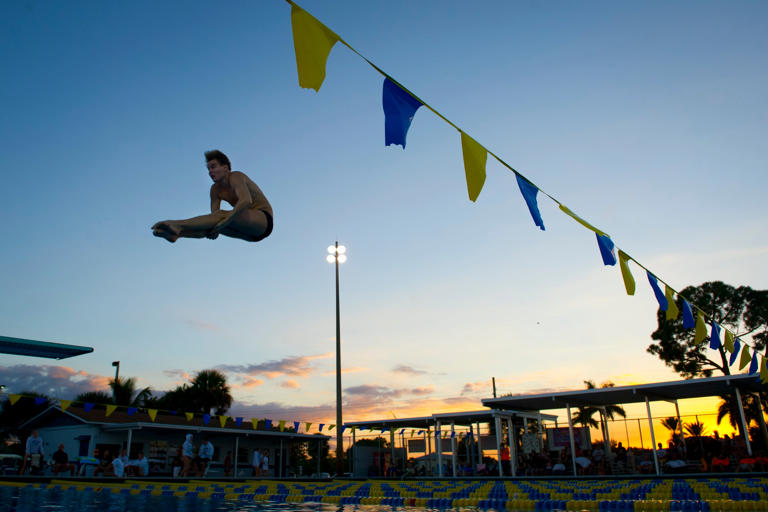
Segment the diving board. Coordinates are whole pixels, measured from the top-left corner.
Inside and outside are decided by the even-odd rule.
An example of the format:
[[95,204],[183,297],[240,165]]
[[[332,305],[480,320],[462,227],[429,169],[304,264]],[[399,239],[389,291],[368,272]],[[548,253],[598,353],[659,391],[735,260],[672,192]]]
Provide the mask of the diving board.
[[4,336],[0,336],[0,353],[7,354],[56,359],[62,359],[81,355],[93,352],[94,348],[90,347],[22,339]]

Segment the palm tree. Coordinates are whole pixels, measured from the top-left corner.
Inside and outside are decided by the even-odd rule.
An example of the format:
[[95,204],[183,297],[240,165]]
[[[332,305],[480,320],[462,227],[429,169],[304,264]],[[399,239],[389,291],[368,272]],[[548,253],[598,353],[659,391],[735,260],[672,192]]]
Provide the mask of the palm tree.
[[695,422],[684,424],[684,430],[690,435],[696,437],[703,437],[706,433],[706,428],[703,423],[702,423],[697,419]]
[[[607,405],[602,407],[587,406],[585,407],[579,407],[574,416],[574,422],[585,426],[590,426],[600,429],[604,440],[608,440],[606,419],[614,419],[614,416],[626,417],[626,412],[621,406],[615,405]],[[591,380],[585,380],[586,389],[597,389],[596,384]],[[608,381],[601,384],[599,388],[608,388],[616,386],[613,382]],[[591,418],[596,412],[600,414],[600,423]]]
[[193,397],[196,405],[202,412],[206,412],[210,414],[213,409],[220,415],[225,413],[231,406],[233,399],[229,386],[226,381],[226,376],[218,370],[203,370],[199,372],[192,381],[191,386]]
[[144,406],[145,401],[152,396],[151,387],[146,387],[137,391],[136,386],[136,378],[119,378],[115,381],[114,379],[108,383],[113,393],[113,398],[112,403],[119,405],[131,407],[137,407]]
[[88,391],[78,394],[75,399],[76,402],[87,402],[97,404],[113,404],[113,397],[111,394],[104,391]]

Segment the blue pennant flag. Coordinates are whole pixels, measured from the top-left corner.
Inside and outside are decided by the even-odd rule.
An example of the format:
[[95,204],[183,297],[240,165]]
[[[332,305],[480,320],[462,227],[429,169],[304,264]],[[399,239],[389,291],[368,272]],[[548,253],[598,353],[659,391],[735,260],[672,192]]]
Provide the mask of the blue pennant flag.
[[298,421],[293,421],[295,432],[299,432],[300,424]]
[[451,438],[455,438],[456,434],[456,432],[455,431],[451,431]]
[[720,348],[722,344],[720,336],[720,328],[713,319],[711,326],[710,348],[715,350]]
[[749,374],[752,375],[758,372],[759,366],[758,354],[757,350],[754,350],[752,360],[749,367]]
[[348,425],[343,425],[341,427],[341,431],[339,432],[343,433],[346,430],[347,426]]
[[683,298],[683,328],[690,329],[695,327],[695,321],[690,304]]
[[388,431],[389,429],[388,427],[384,427],[381,429],[381,433],[384,433]]
[[401,435],[405,432],[405,428],[404,428],[398,433]]
[[323,429],[325,425],[326,424],[320,423],[318,428],[319,432],[322,432]]
[[741,343],[739,338],[734,339],[734,350],[730,357],[729,362],[729,366],[732,366],[736,361],[741,347]]
[[243,422],[243,418],[241,417],[236,417],[235,420],[236,426],[241,427]]
[[417,433],[417,435],[422,435],[424,432],[424,430],[419,430]]
[[617,260],[616,256],[614,252],[614,244],[611,239],[607,236],[596,233],[597,241],[604,265],[608,265],[612,266],[617,264]]
[[271,430],[272,428],[272,420],[270,419],[265,419],[265,429],[267,430]]
[[211,419],[211,415],[209,414],[204,414],[203,417],[203,421],[204,425],[208,425]]
[[135,407],[128,407],[126,411],[127,415],[131,416],[135,414],[136,413],[138,409]]
[[88,412],[92,410],[95,404],[94,403],[86,402],[83,406],[85,412]]
[[41,405],[45,403],[46,402],[46,398],[39,397],[35,397],[34,400],[35,405]]
[[664,294],[659,287],[657,281],[656,277],[647,271],[647,276],[650,284],[653,289],[654,293],[659,304],[659,306],[662,311],[666,311],[668,308],[668,303],[667,299]]
[[518,185],[521,192],[536,226],[537,226],[542,230],[546,230],[537,203],[537,194],[539,189],[520,175],[515,173]]
[[166,412],[170,413],[169,414],[173,415],[177,415],[177,411],[175,410],[170,410]]
[[385,117],[385,145],[400,144],[405,150],[407,133],[417,109],[423,104],[388,78],[385,78],[383,85],[383,106]]

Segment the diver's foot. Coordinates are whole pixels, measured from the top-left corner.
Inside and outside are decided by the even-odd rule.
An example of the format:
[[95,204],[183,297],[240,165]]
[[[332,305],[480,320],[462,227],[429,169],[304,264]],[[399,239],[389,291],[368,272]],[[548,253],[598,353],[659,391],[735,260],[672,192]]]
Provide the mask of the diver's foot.
[[173,243],[179,238],[179,234],[172,226],[172,225],[166,222],[158,222],[152,227],[153,235],[159,237],[164,238],[169,242]]

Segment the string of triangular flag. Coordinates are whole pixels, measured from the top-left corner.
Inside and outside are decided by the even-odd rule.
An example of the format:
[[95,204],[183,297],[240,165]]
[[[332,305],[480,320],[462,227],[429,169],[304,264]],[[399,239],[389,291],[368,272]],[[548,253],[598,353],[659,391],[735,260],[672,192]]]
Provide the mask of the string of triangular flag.
[[[382,93],[382,104],[385,116],[385,145],[401,145],[405,150],[407,133],[418,109],[424,106],[459,132],[468,194],[471,201],[476,201],[485,183],[488,154],[515,174],[518,187],[536,226],[545,231],[545,227],[538,205],[537,196],[540,192],[556,203],[561,211],[586,228],[595,233],[599,250],[605,265],[615,266],[618,262],[627,295],[635,295],[636,284],[629,266],[630,260],[644,270],[661,309],[666,312],[666,318],[671,320],[679,318],[679,309],[675,302],[675,295],[682,301],[684,328],[695,329],[695,343],[703,343],[707,336],[707,313],[701,308],[693,304],[630,255],[616,247],[610,236],[582,218],[560,201],[540,188],[535,183],[512,167],[497,155],[489,150],[363,55],[337,34],[293,1],[286,0],[291,6],[291,20],[299,83],[300,87],[313,89],[318,92],[325,78],[327,60],[334,45],[338,42],[344,45],[361,58],[384,77]],[[731,353],[729,364],[733,366],[740,349],[742,353],[738,369],[742,370],[749,364],[749,374],[759,373],[762,382],[768,382],[768,369],[766,365],[766,357],[753,348],[751,357],[748,345],[737,337],[735,333],[720,325],[711,317],[710,348],[717,349],[721,347]],[[725,342],[721,341],[720,329],[725,329]],[[659,281],[666,287],[663,293],[659,285]],[[698,314],[694,317],[693,312],[694,306]]]
[[[109,417],[118,410],[123,411],[129,416],[135,416],[141,413],[146,414],[152,422],[156,422],[159,414],[174,416],[183,416],[189,424],[196,418],[200,418],[204,426],[216,426],[217,422],[221,428],[234,425],[240,427],[249,422],[245,418],[225,415],[214,415],[202,413],[118,405],[68,400],[52,397],[44,397],[21,393],[10,393],[3,391],[0,395],[7,396],[11,407],[23,399],[33,401],[35,406],[39,406],[47,403],[56,404],[65,412],[75,403],[82,407],[85,412],[91,412],[95,410],[103,410],[105,418]],[[274,428],[282,432],[291,425],[297,434],[303,425],[305,434],[309,434],[312,426],[316,426],[316,433],[330,432],[337,428],[336,424],[329,424],[307,421],[302,421],[274,420],[266,418],[249,418],[253,430],[263,430],[270,431]],[[388,427],[341,425],[341,432],[368,432],[382,434],[393,431]],[[403,435],[406,430],[410,430],[412,438],[415,434],[416,429],[404,428],[394,434]],[[419,436],[425,431],[421,430]]]

